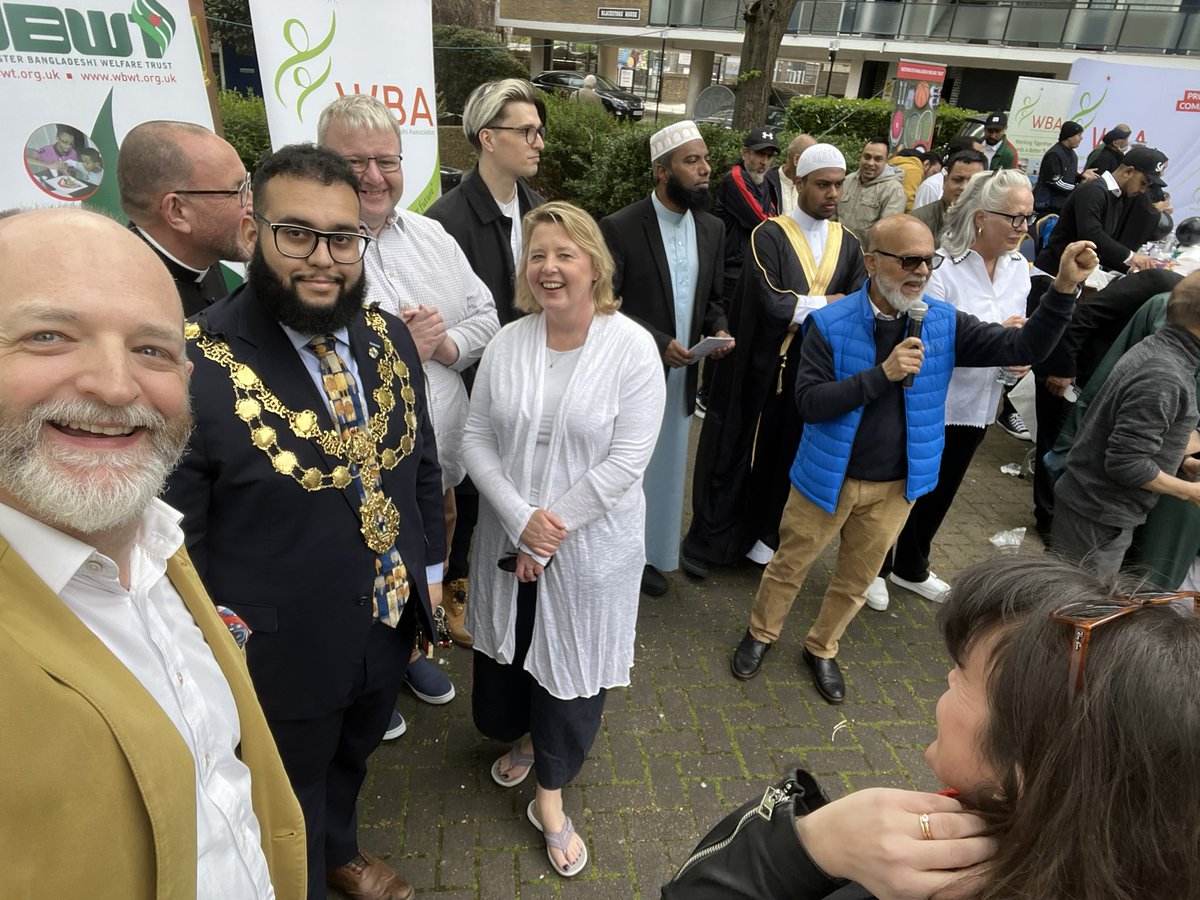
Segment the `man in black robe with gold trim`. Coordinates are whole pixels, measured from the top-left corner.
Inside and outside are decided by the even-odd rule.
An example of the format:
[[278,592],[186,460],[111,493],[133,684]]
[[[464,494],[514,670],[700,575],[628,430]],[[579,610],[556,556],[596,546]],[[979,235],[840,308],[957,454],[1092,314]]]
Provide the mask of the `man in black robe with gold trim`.
[[734,297],[729,321],[737,344],[733,354],[720,362],[714,376],[713,393],[700,438],[693,477],[693,519],[681,549],[681,568],[692,577],[707,577],[709,563],[732,564],[745,554],[764,564],[778,545],[778,525],[790,488],[788,472],[798,446],[802,424],[793,399],[801,341],[794,338],[808,312],[859,288],[867,278],[857,237],[832,220],[845,181],[846,167],[842,154],[829,144],[817,144],[805,151],[797,164],[797,208],[787,215],[766,220],[754,230]]

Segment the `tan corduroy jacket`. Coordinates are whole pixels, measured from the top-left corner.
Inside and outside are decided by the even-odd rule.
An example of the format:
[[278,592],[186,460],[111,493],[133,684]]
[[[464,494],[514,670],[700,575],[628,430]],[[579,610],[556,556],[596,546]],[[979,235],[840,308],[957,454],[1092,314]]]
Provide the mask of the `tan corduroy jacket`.
[[[0,541],[0,898],[111,898],[115,900],[196,900],[197,877],[194,761],[176,728],[149,693],[8,545]],[[252,773],[252,799],[273,884],[279,900],[300,900],[307,891],[304,822],[254,692],[243,655],[215,611],[184,551],[171,558],[167,574],[200,628],[230,686],[239,713],[241,732],[240,756]]]

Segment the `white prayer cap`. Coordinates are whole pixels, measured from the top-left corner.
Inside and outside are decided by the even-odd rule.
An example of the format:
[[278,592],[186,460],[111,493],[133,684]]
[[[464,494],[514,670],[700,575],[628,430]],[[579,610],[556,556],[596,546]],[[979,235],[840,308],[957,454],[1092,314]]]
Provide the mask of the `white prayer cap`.
[[817,170],[827,168],[836,168],[846,172],[846,164],[843,154],[833,145],[825,143],[819,143],[810,147],[801,154],[796,166],[796,177],[803,177]]
[[702,138],[697,126],[692,120],[681,120],[665,127],[656,132],[650,139],[651,160],[656,163],[665,155],[685,143]]

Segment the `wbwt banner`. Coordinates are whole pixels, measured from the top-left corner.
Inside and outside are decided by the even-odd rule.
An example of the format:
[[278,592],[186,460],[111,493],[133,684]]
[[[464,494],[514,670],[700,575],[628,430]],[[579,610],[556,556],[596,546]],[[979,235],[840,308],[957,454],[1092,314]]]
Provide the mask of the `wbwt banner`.
[[5,124],[0,134],[0,156],[11,168],[0,179],[0,208],[33,207],[79,203],[120,215],[116,170],[119,142],[133,126],[151,119],[183,120],[212,128],[213,122],[206,92],[206,67],[187,0],[91,0],[82,3],[38,4],[0,3],[0,116]]
[[1084,126],[1084,140],[1078,151],[1081,160],[1099,143],[1105,131],[1116,124],[1129,124],[1132,131],[1132,142],[1156,147],[1168,156],[1169,164],[1164,175],[1175,211],[1173,215],[1175,223],[1200,214],[1200,158],[1194,150],[1200,143],[1200,69],[1173,64],[1169,66],[1129,65],[1108,62],[1105,57],[1079,59],[1073,64],[1069,79],[1078,85],[1067,117]]
[[431,0],[406,0],[402,3],[338,2],[331,0],[251,0],[250,5],[272,146],[316,140],[319,114],[326,105],[345,94],[364,93],[378,98],[391,110],[400,128],[403,154],[404,192],[400,205],[422,213],[439,195],[436,103],[433,70]]

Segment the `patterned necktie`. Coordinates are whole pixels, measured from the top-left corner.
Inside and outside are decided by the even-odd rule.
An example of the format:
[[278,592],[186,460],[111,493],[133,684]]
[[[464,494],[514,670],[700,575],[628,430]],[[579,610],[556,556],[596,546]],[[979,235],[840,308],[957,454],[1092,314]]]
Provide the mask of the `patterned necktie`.
[[[340,435],[345,437],[358,430],[365,429],[367,419],[358,387],[353,376],[336,350],[334,335],[321,335],[311,339],[308,345],[318,358],[322,375],[322,382]],[[409,588],[406,568],[394,544],[377,556],[374,586],[375,616],[388,626],[395,627],[409,595]],[[372,443],[371,449],[361,468],[352,462],[349,468],[364,508],[370,494],[383,491],[379,462]]]

